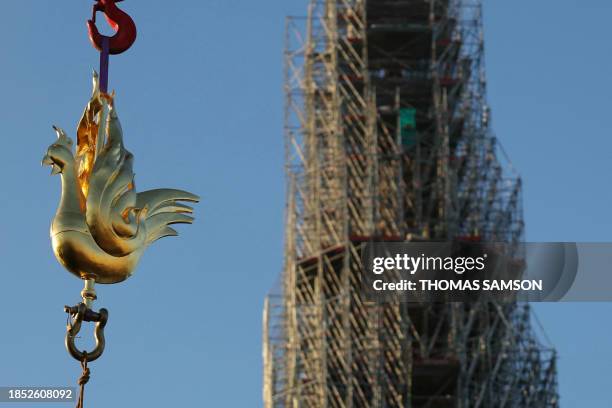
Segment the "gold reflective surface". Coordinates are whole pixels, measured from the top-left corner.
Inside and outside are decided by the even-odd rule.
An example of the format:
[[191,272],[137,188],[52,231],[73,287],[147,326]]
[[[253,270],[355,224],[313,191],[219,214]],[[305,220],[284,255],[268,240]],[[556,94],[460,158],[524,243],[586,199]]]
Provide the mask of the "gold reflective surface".
[[78,125],[76,152],[73,152],[73,142],[62,129],[55,128],[57,139],[48,149],[41,163],[52,167],[52,174],[60,174],[62,185],[60,202],[51,226],[50,235],[55,256],[66,269],[82,279],[92,279],[99,283],[116,283],[127,279],[134,271],[146,247],[159,238],[178,235],[170,225],[178,223],[192,223],[192,208],[180,202],[199,202],[199,197],[186,191],[171,189],[158,189],[137,193],[135,189],[132,154],[124,148],[122,130],[113,102],[113,96],[100,93],[98,77],[94,72],[93,93]]

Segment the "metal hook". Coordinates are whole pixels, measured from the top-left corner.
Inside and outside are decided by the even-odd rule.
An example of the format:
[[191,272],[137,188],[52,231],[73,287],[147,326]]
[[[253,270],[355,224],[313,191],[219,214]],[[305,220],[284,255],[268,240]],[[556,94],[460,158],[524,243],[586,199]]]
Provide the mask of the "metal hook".
[[[123,53],[131,47],[135,41],[137,36],[136,26],[132,18],[126,13],[117,7],[115,3],[119,2],[124,0],[97,0],[93,7],[93,12],[92,19],[87,22],[90,40],[93,45],[97,50],[102,52],[104,48],[104,42],[108,40],[108,52],[112,55]],[[96,26],[96,14],[98,11],[103,12],[109,24],[117,32],[111,37],[101,35]]]
[[[80,303],[73,307],[65,306],[65,312],[69,314],[71,318],[67,327],[67,331],[65,339],[65,344],[68,351],[72,357],[81,362],[86,361],[91,362],[99,358],[103,353],[105,346],[104,329],[108,319],[108,311],[103,308],[97,313],[88,308],[84,303]],[[81,351],[75,346],[75,339],[80,330],[83,321],[96,323],[94,332],[95,342],[95,348],[91,352]]]

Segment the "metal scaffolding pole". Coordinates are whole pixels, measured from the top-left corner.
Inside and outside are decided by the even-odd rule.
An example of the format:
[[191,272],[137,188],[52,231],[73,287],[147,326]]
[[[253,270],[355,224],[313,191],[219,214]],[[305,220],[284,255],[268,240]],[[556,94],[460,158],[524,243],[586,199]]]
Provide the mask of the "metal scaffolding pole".
[[264,322],[264,400],[266,408],[377,407],[557,407],[555,352],[539,344],[531,328],[527,306],[486,302],[419,305],[400,303],[373,304],[361,295],[361,252],[366,241],[453,240],[519,242],[523,235],[520,178],[510,172],[497,151],[497,142],[490,128],[490,113],[487,105],[481,3],[477,0],[311,0],[306,18],[288,18],[285,58],[285,135],[288,188],[285,258],[281,293],[267,298]]

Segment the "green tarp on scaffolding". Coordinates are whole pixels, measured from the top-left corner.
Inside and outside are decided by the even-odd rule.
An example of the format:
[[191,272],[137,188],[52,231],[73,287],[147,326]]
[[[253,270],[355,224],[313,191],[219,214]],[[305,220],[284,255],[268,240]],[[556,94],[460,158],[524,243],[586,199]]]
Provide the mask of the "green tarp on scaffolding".
[[401,108],[399,117],[400,133],[403,146],[409,147],[416,144],[416,109],[412,108]]

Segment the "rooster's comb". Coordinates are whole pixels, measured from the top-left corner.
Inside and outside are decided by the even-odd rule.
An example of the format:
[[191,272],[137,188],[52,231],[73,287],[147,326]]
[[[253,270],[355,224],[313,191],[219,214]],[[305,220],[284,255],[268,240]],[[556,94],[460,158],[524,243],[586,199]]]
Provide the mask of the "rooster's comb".
[[69,146],[73,145],[72,144],[72,140],[69,138],[64,130],[56,126],[52,126],[55,131],[57,136],[57,143]]

